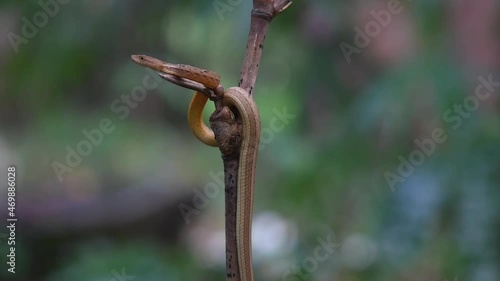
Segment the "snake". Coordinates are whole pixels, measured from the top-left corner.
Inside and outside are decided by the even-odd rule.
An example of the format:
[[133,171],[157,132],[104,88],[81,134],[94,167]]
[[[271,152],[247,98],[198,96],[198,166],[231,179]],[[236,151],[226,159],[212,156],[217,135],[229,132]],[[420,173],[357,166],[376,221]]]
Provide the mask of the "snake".
[[[254,100],[247,91],[239,87],[232,87],[223,92],[223,105],[236,109],[242,125],[242,132],[237,184],[236,231],[237,256],[241,281],[253,281],[252,252],[251,245],[251,232],[253,212],[253,203],[256,171],[256,165],[260,134],[260,118],[257,106]],[[220,75],[214,72],[184,64],[173,64],[145,55],[132,55],[132,60],[140,65],[151,69],[161,74],[171,75],[180,78],[199,83],[211,90],[221,89],[220,80]],[[206,94],[197,91],[191,100],[188,110],[188,123],[194,134],[204,144],[215,147],[219,146],[214,133],[203,121],[203,110],[209,98]]]

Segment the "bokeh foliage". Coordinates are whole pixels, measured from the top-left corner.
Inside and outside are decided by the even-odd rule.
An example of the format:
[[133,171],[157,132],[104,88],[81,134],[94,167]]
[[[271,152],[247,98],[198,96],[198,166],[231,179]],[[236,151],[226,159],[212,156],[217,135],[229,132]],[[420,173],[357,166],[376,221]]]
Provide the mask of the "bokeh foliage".
[[[256,280],[500,280],[500,188],[500,132],[499,95],[497,90],[455,128],[442,115],[475,91],[479,76],[498,79],[498,5],[492,0],[479,1],[469,7],[455,1],[400,1],[404,8],[359,54],[352,54],[350,64],[339,47],[342,42],[353,44],[356,26],[362,28],[371,20],[370,10],[382,11],[390,1],[295,1],[289,9],[273,21],[267,37],[255,91],[264,129],[269,129],[277,111],[294,115],[282,130],[270,130],[259,155],[255,214],[275,212],[296,229],[297,237],[291,249],[256,261]],[[1,1],[0,8],[1,37],[0,42],[0,151],[2,167],[15,163],[20,169],[18,196],[35,205],[70,200],[81,202],[120,192],[123,188],[185,187],[185,197],[193,196],[190,190],[210,182],[209,171],[222,171],[218,150],[203,146],[192,136],[185,119],[191,92],[165,82],[147,93],[147,97],[122,120],[112,108],[112,103],[131,93],[149,73],[131,62],[130,54],[143,53],[174,62],[194,65],[219,72],[226,87],[236,86],[247,39],[251,1],[91,1],[69,1],[15,53],[7,33],[22,34],[23,18],[30,20],[42,9],[38,1]],[[28,280],[115,280],[112,271],[124,271],[140,280],[219,280],[224,278],[224,262],[200,263],[200,254],[191,248],[185,234],[196,224],[221,226],[224,205],[222,192],[193,224],[181,225],[172,239],[160,239],[145,231],[138,236],[87,229],[84,235],[43,233],[44,239],[37,241],[37,226],[19,230],[19,241],[36,241],[18,247],[19,277]],[[82,131],[96,129],[103,118],[109,118],[116,128],[60,182],[51,163],[65,160],[68,145],[74,148],[83,138]],[[434,129],[441,128],[448,138],[392,191],[384,174],[393,171],[417,148],[414,141],[431,137]],[[340,248],[316,270],[300,277],[284,277],[283,272],[311,257],[319,237],[324,237],[333,232]],[[49,242],[46,247],[59,249],[47,262],[37,262],[36,244]],[[214,7],[219,2],[232,7],[221,14]],[[176,220],[181,220],[181,212],[175,211]],[[3,254],[6,246],[3,240],[0,245]],[[205,111],[208,117],[214,106]]]

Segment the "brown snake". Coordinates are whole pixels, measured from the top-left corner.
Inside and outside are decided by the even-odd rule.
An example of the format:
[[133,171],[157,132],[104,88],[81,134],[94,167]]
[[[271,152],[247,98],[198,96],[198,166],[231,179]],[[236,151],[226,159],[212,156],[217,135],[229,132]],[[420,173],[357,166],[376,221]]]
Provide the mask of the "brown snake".
[[[251,231],[253,211],[253,203],[257,154],[259,145],[260,133],[260,119],[258,109],[252,97],[244,89],[237,87],[231,87],[223,95],[223,105],[236,108],[242,123],[242,135],[239,164],[237,188],[236,232],[237,252],[241,281],[253,281],[253,276],[251,242]],[[216,73],[187,65],[172,64],[144,55],[133,55],[132,60],[142,66],[147,67],[163,74],[167,74],[201,83],[207,88],[216,90],[220,83],[220,76]],[[196,137],[206,144],[212,146],[219,146],[214,136],[214,132],[203,123],[202,112],[209,97],[200,92],[196,92],[189,106],[188,117],[189,124]]]

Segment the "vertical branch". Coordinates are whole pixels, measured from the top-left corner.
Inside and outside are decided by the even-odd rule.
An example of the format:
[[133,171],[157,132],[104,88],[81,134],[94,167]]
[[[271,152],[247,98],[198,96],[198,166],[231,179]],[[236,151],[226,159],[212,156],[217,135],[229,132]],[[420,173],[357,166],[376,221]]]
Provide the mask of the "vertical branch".
[[263,44],[266,36],[267,30],[271,19],[255,16],[252,12],[252,17],[250,29],[246,49],[246,54],[245,59],[243,63],[240,75],[238,86],[242,88],[248,92],[250,96],[253,94],[253,89],[256,82],[259,65],[261,58],[264,45]]
[[238,86],[246,90],[251,95],[253,94],[253,90],[256,82],[260,62],[267,32],[270,23],[275,16],[286,9],[291,4],[291,0],[253,0],[253,9],[251,15],[251,20],[250,29],[247,42],[246,52],[241,71]]
[[237,184],[237,179],[238,163],[239,157],[233,157],[224,159],[225,187],[225,217],[226,233],[225,231],[226,239],[226,280],[237,281],[241,280],[238,262],[236,236],[236,222]]
[[[239,146],[241,142],[241,125],[234,122],[234,117],[228,112],[224,112],[222,110],[216,110],[210,119],[212,129],[214,130],[215,136],[220,145],[224,165],[225,181],[225,199],[226,251],[226,280],[231,281],[241,281],[240,266],[238,263],[238,252],[236,236],[236,221],[239,160]],[[247,43],[246,52],[241,71],[238,86],[245,90],[252,96],[257,76],[267,31],[270,23],[274,16],[283,11],[291,4],[291,0],[253,0],[253,9],[251,15],[251,24]]]
[[210,116],[210,123],[216,139],[219,144],[224,166],[225,184],[225,221],[226,251],[226,280],[232,280],[237,281],[241,280],[238,261],[238,257],[236,233],[237,201],[237,187],[239,160],[240,156],[241,132],[240,128],[237,123],[231,110],[227,107],[220,107]]

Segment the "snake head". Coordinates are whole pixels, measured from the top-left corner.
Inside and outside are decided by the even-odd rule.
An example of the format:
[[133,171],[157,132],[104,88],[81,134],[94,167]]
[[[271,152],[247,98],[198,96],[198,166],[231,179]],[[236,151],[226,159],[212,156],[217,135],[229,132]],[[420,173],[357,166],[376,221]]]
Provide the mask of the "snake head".
[[163,66],[166,64],[165,62],[155,58],[145,55],[132,55],[131,58],[134,62],[142,66],[147,67],[156,71],[162,72],[161,71],[163,70]]

